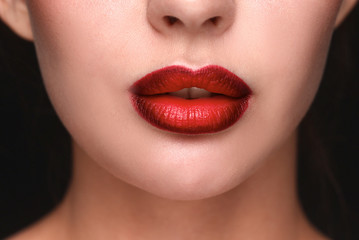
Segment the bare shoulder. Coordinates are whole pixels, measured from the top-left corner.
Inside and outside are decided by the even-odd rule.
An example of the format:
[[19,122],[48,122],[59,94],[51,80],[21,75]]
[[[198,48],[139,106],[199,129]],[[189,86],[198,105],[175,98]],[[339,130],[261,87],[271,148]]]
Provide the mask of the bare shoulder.
[[33,240],[38,239],[40,240],[45,239],[45,235],[48,235],[43,233],[45,232],[41,229],[37,223],[33,225],[20,231],[9,237],[4,240],[26,240],[24,239]]
[[43,218],[26,228],[5,239],[6,240],[46,240],[50,239],[54,240],[61,239],[65,239],[65,225],[63,224],[61,211],[58,210],[60,209],[56,209],[50,213]]
[[330,240],[330,238],[329,238],[322,233],[307,220],[303,222],[302,223],[299,240]]
[[305,235],[302,235],[304,236],[300,239],[307,240],[330,240],[330,238],[328,238],[328,237],[324,235],[320,232],[316,230],[313,230],[313,231]]

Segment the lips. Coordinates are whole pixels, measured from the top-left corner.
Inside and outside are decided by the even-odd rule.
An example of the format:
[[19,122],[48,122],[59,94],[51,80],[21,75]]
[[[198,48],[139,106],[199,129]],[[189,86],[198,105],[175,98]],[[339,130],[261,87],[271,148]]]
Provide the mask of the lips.
[[241,117],[248,107],[248,103],[252,92],[242,79],[231,72],[219,66],[212,65],[194,71],[182,66],[172,66],[161,69],[148,74],[133,84],[130,89],[132,104],[139,115],[145,120],[154,126],[161,129],[173,132],[185,134],[196,134],[213,133],[221,131],[235,124]]

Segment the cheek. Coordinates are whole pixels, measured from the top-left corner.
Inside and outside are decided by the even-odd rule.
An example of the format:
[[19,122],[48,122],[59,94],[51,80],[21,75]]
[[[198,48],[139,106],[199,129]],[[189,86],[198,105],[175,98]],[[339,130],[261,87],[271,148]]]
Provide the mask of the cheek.
[[139,57],[136,46],[142,46],[137,42],[143,33],[141,28],[136,29],[137,37],[133,37],[131,24],[135,24],[139,21],[138,17],[144,7],[136,1],[85,1],[67,0],[55,1],[50,4],[45,0],[28,1],[35,38],[35,44],[45,85],[52,103],[60,118],[76,142],[88,151],[90,147],[91,157],[98,159],[109,159],[109,156],[103,157],[102,152],[110,156],[115,148],[124,155],[129,151],[135,151],[125,142],[129,140],[122,136],[131,136],[137,130],[126,126],[133,121],[132,108],[130,104],[127,90],[133,80],[131,73],[136,62]]
[[236,46],[237,54],[230,57],[232,62],[237,62],[247,79],[251,79],[255,98],[253,104],[255,109],[253,113],[261,124],[268,127],[268,135],[274,135],[273,129],[287,131],[296,127],[306,112],[314,97],[321,79],[337,12],[340,6],[341,1],[317,1],[313,0],[295,1],[243,1],[243,5],[234,29],[231,46]]
[[136,1],[80,1],[68,0],[56,1],[50,4],[45,0],[28,1],[35,38],[35,44],[46,88],[56,110],[64,123],[74,135],[82,135],[87,136],[87,124],[97,123],[99,127],[111,125],[107,121],[113,121],[128,115],[125,111],[132,107],[122,103],[127,101],[127,89],[132,80],[131,73],[139,56],[139,46],[143,46],[138,42],[143,32],[142,28],[136,29],[136,38],[130,30],[140,19],[136,16],[143,15],[142,10],[146,8]]
[[[48,1],[38,0],[28,2],[35,37],[35,41],[40,59],[45,65],[47,61],[57,62],[53,70],[70,68],[68,65],[81,64],[89,70],[101,67],[100,62],[111,57],[110,61],[114,57],[110,55],[111,51],[115,51],[112,55],[117,54],[117,61],[129,56],[127,49],[134,49],[131,45],[131,39],[135,40],[129,30],[139,21],[138,15],[142,15],[141,10],[144,7],[134,1],[129,2],[119,1],[81,1],[67,0],[59,1],[49,4]],[[141,35],[141,29],[138,29],[138,34]]]

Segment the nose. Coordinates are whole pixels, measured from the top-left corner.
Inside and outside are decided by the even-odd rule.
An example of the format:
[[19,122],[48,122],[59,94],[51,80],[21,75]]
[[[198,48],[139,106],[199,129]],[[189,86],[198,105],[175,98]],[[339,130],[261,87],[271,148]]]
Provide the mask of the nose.
[[206,32],[212,34],[221,34],[227,30],[231,26],[234,21],[235,15],[235,0],[148,0],[147,17],[149,22],[154,29],[163,34],[167,34],[176,31],[180,30],[192,33]]

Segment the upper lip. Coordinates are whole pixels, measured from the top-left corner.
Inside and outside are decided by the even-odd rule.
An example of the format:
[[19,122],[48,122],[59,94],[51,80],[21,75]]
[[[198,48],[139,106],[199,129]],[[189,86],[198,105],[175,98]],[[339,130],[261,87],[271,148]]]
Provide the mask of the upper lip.
[[184,88],[188,88],[195,87],[204,89],[210,92],[223,95],[234,98],[239,98],[247,96],[251,94],[251,90],[243,80],[233,73],[222,67],[215,65],[211,65],[195,70],[190,69],[182,66],[174,65],[157,70],[146,75],[131,86],[130,91],[134,94],[144,96],[155,95],[179,91]]

